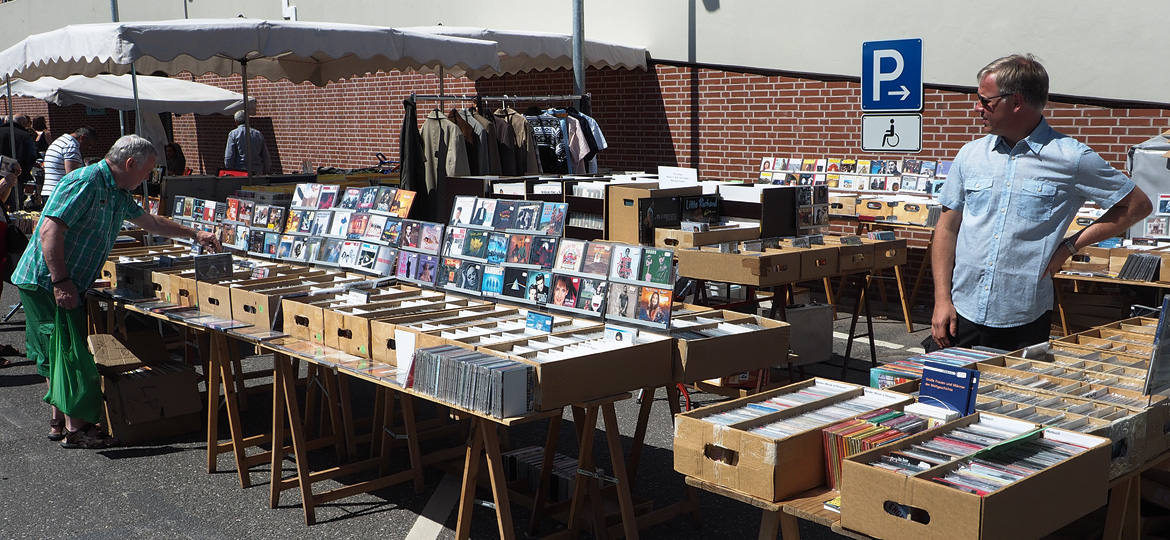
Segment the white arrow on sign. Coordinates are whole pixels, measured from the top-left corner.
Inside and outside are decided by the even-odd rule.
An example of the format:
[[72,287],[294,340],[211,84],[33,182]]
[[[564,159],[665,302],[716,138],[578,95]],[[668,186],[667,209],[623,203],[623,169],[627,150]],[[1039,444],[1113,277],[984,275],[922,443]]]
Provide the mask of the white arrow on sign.
[[901,84],[900,91],[891,91],[887,93],[892,96],[901,95],[900,101],[904,101],[911,95],[911,91],[905,86]]

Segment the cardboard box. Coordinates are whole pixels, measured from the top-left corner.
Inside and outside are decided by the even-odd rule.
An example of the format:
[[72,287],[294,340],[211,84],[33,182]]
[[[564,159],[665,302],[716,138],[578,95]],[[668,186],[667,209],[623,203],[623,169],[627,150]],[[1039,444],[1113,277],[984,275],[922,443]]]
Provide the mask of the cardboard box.
[[838,264],[838,269],[841,274],[863,271],[873,268],[875,261],[875,243],[863,243],[859,245],[842,244],[840,236],[824,236],[825,245],[835,246],[839,251]]
[[[1110,469],[1110,479],[1115,478],[1132,471],[1144,464],[1149,455],[1144,451],[1148,447],[1147,440],[1150,429],[1147,421],[1149,414],[1147,410],[1118,407],[1063,395],[1058,395],[1041,391],[1019,388],[997,383],[980,384],[980,395],[977,399],[982,403],[988,399],[984,395],[1001,389],[1037,398],[1032,405],[1039,404],[1051,408],[1079,411],[1094,423],[1101,420],[1108,421],[1106,428],[1095,428],[1087,433],[1109,438],[1112,442]],[[1062,426],[1063,429],[1072,429],[1072,426]],[[1004,404],[1012,402],[1001,400]]]
[[705,232],[684,231],[676,229],[655,228],[655,246],[667,248],[685,248],[729,242],[758,239],[760,235],[759,227],[716,226]]
[[515,308],[493,304],[486,304],[478,306],[471,306],[458,310],[456,314],[440,312],[405,316],[392,319],[376,319],[370,321],[370,357],[377,361],[397,366],[397,352],[396,331],[400,330],[417,335],[427,331],[411,325],[417,323],[435,321],[442,320],[447,329],[462,328],[479,323],[486,317],[501,318],[510,317],[514,320],[520,320],[526,317]]
[[1068,259],[1062,267],[1065,270],[1083,272],[1104,272],[1109,270],[1110,264],[1110,249],[1092,246],[1088,246],[1081,249],[1074,255]]
[[[333,309],[325,310],[325,345],[366,359],[371,357],[370,322],[375,319],[393,319],[397,317],[422,313],[450,313],[468,306],[485,305],[482,301],[452,297],[446,298],[441,294],[431,296],[425,294],[405,300],[397,300],[386,303],[380,308],[362,313],[354,313],[352,309]],[[408,301],[419,301],[424,303],[408,306],[400,305]],[[354,306],[365,312],[369,306]]]
[[[889,401],[888,407],[896,407],[912,402],[910,396],[821,379],[813,379],[782,388],[716,404],[676,415],[674,449],[675,471],[769,501],[778,501],[790,496],[823,485],[825,481],[825,461],[822,428],[844,420],[832,421],[782,439],[775,439],[754,433],[750,429],[863,395],[885,396]],[[702,419],[707,416],[764,400],[776,395],[794,392],[817,383],[847,388],[843,393],[732,425],[720,425]]]
[[[790,326],[785,322],[724,310],[700,314],[688,315],[676,318],[672,321],[676,329],[697,329],[714,327],[719,323],[712,323],[691,327],[680,327],[677,322],[701,318],[722,320],[732,324],[744,322],[764,326],[766,330],[759,330],[700,339],[675,339],[673,359],[673,378],[675,382],[687,383],[786,364],[788,360]],[[735,355],[729,355],[727,351],[735,351]]]
[[[958,462],[928,470],[913,477],[870,466],[879,456],[986,418],[1029,424],[1024,422],[982,413],[977,413],[892,444],[848,458],[843,462],[841,494],[844,509],[841,524],[846,529],[879,538],[895,538],[911,540],[967,540],[1021,538],[1040,538],[1104,505],[1107,499],[1109,447],[1109,439],[1051,428],[1042,432],[1045,438],[1075,442],[1090,448],[1068,459],[984,496],[969,493],[928,480],[952,470]],[[889,513],[892,507],[900,512],[908,508],[909,519]]]
[[162,348],[154,349],[155,358],[148,362],[144,361],[110,334],[89,335],[88,344],[101,373],[106,426],[110,433],[126,445],[196,431],[205,425],[202,419],[202,403],[199,397],[197,377],[193,367],[166,359],[160,359]]
[[204,311],[218,317],[233,318],[232,290],[237,287],[250,286],[258,287],[267,286],[274,286],[282,283],[286,283],[303,278],[307,279],[313,277],[324,275],[324,271],[305,268],[298,268],[271,277],[259,279],[245,279],[214,282],[199,282],[196,286],[197,305]]
[[639,218],[639,200],[647,198],[674,197],[702,195],[703,191],[701,186],[670,188],[659,188],[656,183],[641,183],[634,185],[612,185],[607,190],[608,199],[606,210],[605,221],[608,240],[638,245],[641,226]]
[[[325,294],[292,298],[282,298],[281,307],[283,314],[283,321],[282,331],[295,338],[323,345],[325,344],[325,311],[335,306],[346,306],[350,305],[345,296],[340,294]],[[387,301],[417,297],[422,294],[422,290],[411,286],[400,285],[392,288],[380,290],[370,298],[372,304],[377,305]],[[441,293],[428,292],[432,295],[437,295],[441,297]]]
[[[322,272],[318,271],[294,276],[290,279],[279,278],[275,281],[251,281],[230,288],[232,318],[263,328],[271,329],[276,321],[278,312],[284,296],[307,293],[314,289],[328,288],[359,281],[360,278],[335,272]],[[290,285],[296,283],[313,283],[306,285]]]
[[830,215],[857,216],[858,197],[855,195],[830,195],[829,199]]
[[801,277],[801,254],[795,251],[785,250],[766,250],[762,252],[721,253],[709,248],[676,249],[679,276],[706,280],[757,286],[779,285],[799,281]]
[[612,395],[644,388],[654,388],[672,383],[672,338],[641,332],[638,339],[638,343],[625,348],[601,352],[594,354],[541,363],[532,361],[528,356],[518,356],[498,350],[504,345],[478,347],[479,351],[525,362],[534,366],[536,375],[536,411],[557,410],[569,405],[582,403]]
[[863,238],[863,242],[873,244],[874,248],[874,260],[873,269],[878,270],[890,268],[906,264],[907,260],[907,244],[905,239],[900,239],[887,241],[871,240],[867,238]]
[[793,236],[798,235],[797,210],[797,191],[801,186],[788,186],[757,184],[720,184],[718,190],[723,199],[723,212],[726,217],[755,221],[759,224],[761,238]]
[[921,225],[925,225],[928,219],[930,212],[930,207],[934,206],[925,199],[921,202],[915,201],[901,201],[899,205],[895,208],[895,220],[899,222]]
[[818,280],[823,278],[839,275],[839,261],[840,253],[837,247],[832,245],[814,245],[808,248],[800,248],[792,247],[792,240],[786,239],[781,242],[784,250],[798,252],[801,260],[800,267],[800,281]]
[[862,198],[857,206],[857,213],[859,217],[867,218],[871,218],[875,220],[893,220],[895,216],[895,209],[899,202],[882,198]]

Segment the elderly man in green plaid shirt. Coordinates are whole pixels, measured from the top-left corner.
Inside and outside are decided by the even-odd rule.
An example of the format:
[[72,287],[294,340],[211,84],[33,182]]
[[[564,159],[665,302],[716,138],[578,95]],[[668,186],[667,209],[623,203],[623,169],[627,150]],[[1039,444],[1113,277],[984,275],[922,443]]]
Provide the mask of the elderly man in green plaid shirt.
[[194,230],[165,218],[144,213],[130,193],[151,174],[157,159],[157,152],[150,142],[136,135],[127,135],[117,140],[102,161],[64,176],[47,202],[29,244],[12,277],[12,283],[18,286],[26,317],[27,356],[36,362],[38,373],[47,378],[49,390],[43,400],[52,406],[49,440],[59,440],[64,448],[103,448],[117,442],[93,426],[101,417],[102,399],[100,381],[92,355],[87,351],[85,315],[80,303],[80,294],[92,285],[111,250],[125,219],[156,235],[193,238],[209,249],[220,250],[219,242],[213,234]]

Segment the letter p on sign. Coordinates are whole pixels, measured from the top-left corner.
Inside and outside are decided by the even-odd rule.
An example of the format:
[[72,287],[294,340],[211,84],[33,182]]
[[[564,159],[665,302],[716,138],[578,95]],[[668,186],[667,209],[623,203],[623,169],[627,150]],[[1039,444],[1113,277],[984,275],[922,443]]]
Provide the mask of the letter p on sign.
[[868,112],[917,112],[922,110],[923,102],[923,59],[921,38],[869,42],[863,43],[862,66],[862,110]]

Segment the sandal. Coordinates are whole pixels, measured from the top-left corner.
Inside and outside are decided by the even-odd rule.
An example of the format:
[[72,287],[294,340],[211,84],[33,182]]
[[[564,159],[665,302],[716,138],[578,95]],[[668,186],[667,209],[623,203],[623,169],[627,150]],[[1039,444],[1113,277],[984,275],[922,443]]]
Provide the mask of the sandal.
[[115,438],[107,435],[90,424],[76,431],[72,431],[66,430],[64,439],[60,443],[61,447],[67,449],[103,449],[118,445],[119,441]]
[[66,424],[64,418],[49,421],[50,430],[47,436],[48,440],[53,441],[61,441],[66,437],[65,432],[65,426]]
[[6,358],[0,358],[0,368],[4,368],[9,367],[13,365],[12,361]]
[[23,356],[16,348],[8,344],[0,345],[0,356]]

